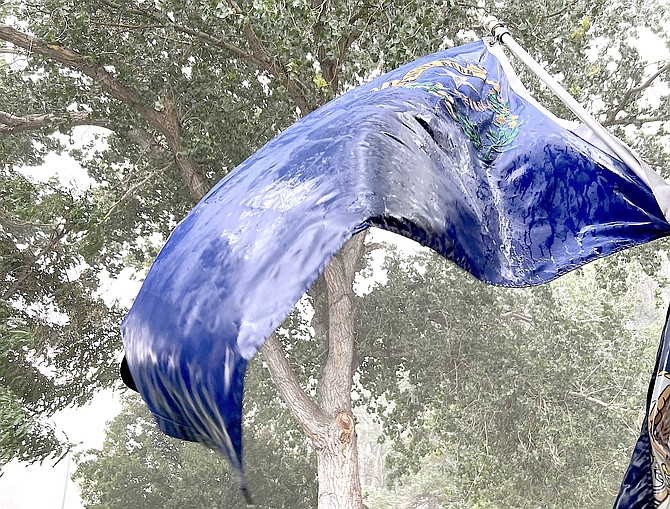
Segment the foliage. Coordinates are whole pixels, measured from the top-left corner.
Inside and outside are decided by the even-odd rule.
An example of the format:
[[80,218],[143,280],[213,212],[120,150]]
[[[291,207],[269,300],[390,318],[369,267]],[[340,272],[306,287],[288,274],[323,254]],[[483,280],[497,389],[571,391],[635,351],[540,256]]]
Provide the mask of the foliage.
[[83,267],[77,244],[90,226],[85,219],[89,203],[85,196],[76,196],[51,181],[36,186],[15,170],[0,170],[0,195],[3,205],[0,215],[0,272],[2,276],[0,312],[0,392],[8,404],[3,406],[3,421],[9,424],[0,428],[0,440],[3,446],[0,464],[16,456],[25,461],[33,461],[60,454],[62,445],[48,425],[40,423],[40,417],[71,405],[84,403],[95,390],[117,378],[114,364],[117,329],[120,313],[116,307],[105,304],[98,293],[99,277],[95,272]]
[[[184,442],[169,438],[158,429],[141,399],[135,395],[125,398],[123,410],[108,426],[102,450],[90,450],[80,454],[74,478],[80,481],[82,497],[87,508],[96,509],[157,508],[182,508],[186,502],[189,508],[200,509],[245,507],[236,479],[230,475],[230,467],[221,456],[196,444]],[[272,423],[254,427],[255,433],[246,435],[246,454],[249,466],[247,478],[252,489],[256,504],[268,509],[316,507],[316,478],[313,454],[303,448],[290,448]]]
[[645,301],[646,314],[641,314],[633,295],[648,293],[649,282],[640,270],[629,267],[628,292],[615,298],[599,284],[599,275],[617,262],[616,258],[588,266],[545,286],[520,290],[488,287],[434,256],[422,255],[415,261],[387,255],[384,267],[388,274],[388,284],[379,285],[359,302],[359,347],[364,353],[359,368],[361,391],[360,405],[373,409],[384,425],[384,437],[394,445],[386,460],[391,483],[401,481],[414,472],[439,472],[451,482],[443,483],[440,501],[496,508],[511,507],[584,508],[606,507],[613,502],[639,431],[650,371],[661,326],[660,312],[650,318],[648,311],[655,308],[654,300]]
[[58,453],[63,447],[54,431],[51,427],[39,423],[39,415],[29,413],[20,400],[16,400],[11,392],[2,386],[0,390],[0,403],[3,409],[0,415],[0,464],[5,464],[16,457],[20,460],[30,462],[36,457],[47,457]]

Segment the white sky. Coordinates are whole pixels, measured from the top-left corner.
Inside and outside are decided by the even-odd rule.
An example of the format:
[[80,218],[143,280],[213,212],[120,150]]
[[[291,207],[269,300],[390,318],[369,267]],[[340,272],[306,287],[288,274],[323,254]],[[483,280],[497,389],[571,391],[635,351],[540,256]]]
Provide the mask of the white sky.
[[[5,509],[81,509],[78,486],[67,476],[68,458],[64,458],[58,465],[52,467],[52,463],[46,462],[42,465],[26,466],[17,462],[12,462],[3,469],[3,474],[0,478],[0,506]],[[109,391],[105,391],[96,396],[90,404],[79,408],[70,408],[58,413],[53,420],[59,430],[66,434],[71,442],[80,444],[75,450],[101,447],[104,439],[105,424],[119,413],[121,406],[118,396]],[[73,461],[69,467],[71,473],[76,468]]]

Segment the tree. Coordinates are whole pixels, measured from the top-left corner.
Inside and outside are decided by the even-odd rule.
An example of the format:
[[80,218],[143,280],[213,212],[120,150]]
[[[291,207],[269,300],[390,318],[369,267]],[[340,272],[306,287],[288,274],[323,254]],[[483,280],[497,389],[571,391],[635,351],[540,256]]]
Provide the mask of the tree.
[[78,196],[52,181],[35,185],[17,171],[4,171],[0,180],[0,193],[3,205],[0,215],[0,272],[2,276],[0,310],[0,399],[4,402],[0,422],[0,466],[15,457],[28,462],[62,454],[65,444],[41,418],[72,404],[83,404],[98,388],[110,384],[116,377],[114,344],[121,313],[116,306],[108,307],[98,293],[99,275],[91,268],[82,268],[76,245],[86,233],[90,220],[85,218],[91,207],[86,196]]
[[[3,197],[2,283],[5,337],[24,338],[20,356],[26,366],[61,367],[50,380],[69,375],[82,386],[64,392],[58,403],[31,408],[30,400],[8,382],[31,379],[35,372],[21,372],[13,362],[3,361],[1,375],[10,397],[26,416],[49,414],[61,404],[82,400],[96,387],[110,384],[114,356],[120,345],[112,330],[118,311],[107,312],[95,295],[101,270],[116,275],[122,266],[143,267],[175,224],[214,182],[285,126],[378,70],[387,70],[420,55],[471,39],[470,28],[477,27],[477,12],[472,5],[452,1],[376,3],[339,1],[253,2],[157,2],[47,0],[37,4],[5,3],[0,33],[9,59],[2,69],[3,95],[0,99],[0,141],[6,197],[21,192],[35,200],[35,209],[22,210]],[[598,2],[583,6],[555,0],[538,7],[515,1],[495,6],[500,19],[508,21],[528,50],[545,57],[550,71],[562,73],[576,94],[611,126],[650,126],[660,132],[670,104],[666,96],[653,105],[644,94],[667,77],[667,65],[643,66],[633,36],[643,28],[662,34],[668,9],[656,2]],[[320,471],[320,507],[361,507],[356,468],[356,435],[350,397],[356,358],[352,283],[364,249],[359,237],[336,259],[312,293],[317,334],[325,349],[314,395],[300,385],[279,341],[271,337],[263,353],[276,383],[294,416],[315,444]],[[34,184],[16,169],[23,163],[37,163],[51,150],[67,151],[83,164],[96,184],[80,196],[59,185]],[[68,150],[73,126],[94,126],[106,129],[105,144]],[[638,128],[635,145],[654,163],[668,161],[662,143]],[[62,317],[60,326],[75,333],[83,322],[88,330],[107,331],[90,340],[60,341],[63,335],[44,330],[59,325],[54,316]],[[75,370],[58,363],[58,354],[82,359]],[[70,304],[54,299],[54,286],[63,285]],[[598,53],[587,73],[581,71],[590,53]],[[345,454],[344,469],[333,469],[333,460]],[[35,310],[51,307],[55,313],[40,317]],[[44,457],[37,447],[28,456]],[[333,491],[343,498],[328,501]],[[618,37],[624,27],[628,38]]]
[[464,507],[567,508],[607,507],[613,503],[639,431],[649,375],[662,322],[661,312],[652,319],[637,312],[637,296],[649,292],[646,277],[639,268],[629,267],[628,292],[615,297],[601,285],[597,275],[623,259],[594,264],[544,286],[526,289],[491,289],[433,256],[424,255],[410,263],[396,256],[387,257],[388,283],[375,288],[357,304],[359,343],[366,355],[361,361],[360,386],[367,391],[358,400],[366,409],[375,406],[386,436],[394,446],[387,459],[390,480],[403,480],[409,472],[440,473],[442,485],[436,496],[444,503],[461,498]]
[[[244,507],[236,483],[222,457],[200,445],[171,439],[158,430],[141,398],[134,395],[125,399],[123,411],[108,425],[105,442],[101,450],[92,450],[81,453],[74,477],[80,481],[83,499],[87,507],[101,509],[148,508],[162,507],[169,508],[190,507],[196,509]],[[246,450],[250,468],[247,473],[254,485],[265,487],[254,494],[261,507],[274,508],[315,507],[316,502],[316,479],[313,454],[302,446],[284,440],[273,424],[255,426],[256,434],[247,436]]]
[[[592,265],[543,287],[527,289],[491,289],[436,256],[423,253],[409,258],[385,249],[383,266],[367,265],[373,286],[365,290],[361,279],[357,294],[357,346],[363,352],[354,386],[357,423],[373,418],[381,424],[383,433],[366,436],[368,444],[382,438],[386,444],[386,476],[391,485],[368,484],[365,506],[376,509],[391,507],[604,508],[613,501],[639,430],[648,377],[662,320],[662,311],[649,315],[648,310],[655,308],[649,279],[639,267],[629,267],[628,292],[606,300],[599,276],[624,257]],[[137,496],[164,496],[155,506],[197,501],[182,484],[203,477],[210,506],[226,498],[204,472],[222,473],[223,464],[213,467],[210,456],[201,452],[175,465],[171,452],[178,443],[163,436],[143,417],[138,425],[136,408],[130,407],[109,428],[105,447],[85,462],[77,475],[85,486],[87,507],[115,507],[116,502],[139,504]],[[250,482],[257,498],[267,497],[267,486],[304,486],[314,495],[317,487],[292,480],[294,475],[315,479],[316,464],[300,460],[306,447],[261,362],[250,363],[245,410]],[[320,365],[311,353],[321,341],[311,331],[310,302],[307,298],[279,331],[303,386],[314,386]],[[290,507],[314,507],[315,498],[284,497],[278,490],[260,506],[278,507],[286,500]],[[235,494],[234,483],[228,483],[229,493]],[[272,467],[283,456],[284,466]]]

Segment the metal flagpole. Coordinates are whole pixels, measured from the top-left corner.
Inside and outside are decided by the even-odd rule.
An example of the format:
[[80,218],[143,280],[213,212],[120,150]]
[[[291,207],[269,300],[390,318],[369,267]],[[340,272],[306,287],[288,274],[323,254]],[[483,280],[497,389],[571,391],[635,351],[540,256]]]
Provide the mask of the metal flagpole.
[[560,83],[552,76],[521,47],[514,39],[505,25],[495,17],[491,16],[485,20],[485,25],[493,37],[504,45],[530,68],[532,72],[550,88],[574,114],[598,136],[612,151],[616,156],[632,170],[636,172],[640,171],[645,172],[641,162],[611,134],[564,89]]
[[67,491],[67,487],[70,479],[69,478],[70,464],[71,460],[70,451],[68,451],[67,456],[67,464],[65,477],[65,481],[63,491],[62,503],[61,504],[61,509],[65,508],[66,497]]

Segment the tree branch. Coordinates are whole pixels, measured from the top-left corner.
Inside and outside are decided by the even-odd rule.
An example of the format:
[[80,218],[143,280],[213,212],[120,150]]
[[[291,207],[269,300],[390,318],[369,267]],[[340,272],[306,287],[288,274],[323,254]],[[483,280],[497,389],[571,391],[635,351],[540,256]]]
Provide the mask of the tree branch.
[[195,163],[183,153],[180,136],[180,123],[173,100],[163,99],[164,111],[161,112],[147,105],[141,95],[136,91],[123,83],[102,67],[90,64],[88,58],[74,51],[54,44],[50,44],[13,28],[5,24],[0,24],[0,39],[7,41],[27,51],[58,62],[67,67],[81,72],[90,77],[109,95],[127,105],[133,109],[156,130],[165,136],[169,147],[181,172],[183,181],[187,186],[192,197],[198,201],[207,193],[208,185],[202,173]]
[[621,408],[622,406],[620,404],[616,404],[612,402],[609,403],[584,393],[573,391],[569,391],[568,394],[575,397],[582,398],[587,401],[595,404],[604,408],[611,409]]
[[209,185],[204,178],[200,169],[196,163],[190,158],[184,154],[181,139],[181,123],[177,111],[177,107],[173,99],[169,98],[163,98],[164,117],[168,126],[164,132],[169,147],[181,172],[182,178],[190,192],[191,196],[197,201],[203,198],[209,190]]
[[639,85],[631,87],[626,91],[619,104],[609,112],[603,125],[616,125],[617,115],[624,110],[627,105],[633,100],[633,98],[651,86],[658,77],[670,69],[670,62],[661,67],[651,76],[644,82]]
[[363,28],[357,28],[356,23],[365,17],[370,5],[363,4],[356,13],[351,15],[348,20],[348,24],[351,28],[351,32],[343,34],[337,42],[338,54],[335,58],[328,57],[328,51],[322,40],[322,35],[324,27],[324,19],[328,16],[327,8],[328,2],[325,0],[312,0],[312,9],[317,12],[316,20],[313,26],[313,32],[314,42],[317,49],[317,58],[319,62],[324,79],[330,84],[334,93],[337,94],[339,89],[339,70],[351,45],[364,33],[373,18],[380,8],[379,6],[369,14]]
[[[59,115],[51,114],[31,114],[23,116],[18,116],[0,110],[0,134],[11,134],[39,130],[49,126],[95,126],[113,130],[112,122],[108,119],[91,119],[91,113],[86,111],[67,112]],[[168,165],[175,161],[173,154],[156,140],[146,129],[135,127],[124,133],[117,132],[117,135],[126,137],[132,142],[140,146],[144,152],[149,154],[151,158],[161,162],[171,161]],[[155,176],[155,172],[149,176]]]
[[317,441],[322,435],[322,430],[327,425],[324,413],[320,409],[302,389],[293,370],[290,366],[280,342],[274,333],[265,342],[260,350],[267,363],[271,377],[294,418],[298,421],[312,441]]
[[18,291],[21,286],[30,275],[33,270],[34,264],[45,256],[56,247],[69,231],[62,224],[60,227],[53,230],[51,234],[48,242],[38,253],[34,255],[29,263],[23,266],[23,268],[20,274],[16,279],[2,295],[0,300],[8,300]]
[[616,119],[602,121],[602,126],[613,126],[620,125],[624,126],[629,125],[634,125],[638,127],[648,123],[657,122],[666,122],[670,121],[670,117],[663,115],[665,116],[653,117],[633,117],[629,116]]
[[559,16],[563,14],[573,7],[577,2],[576,0],[572,0],[572,1],[566,3],[564,7],[552,13],[549,13],[543,17],[547,19]]
[[137,144],[147,153],[153,158],[159,160],[165,160],[172,159],[173,156],[171,152],[157,141],[151,134],[144,129],[136,127],[123,134],[131,141]]
[[109,120],[103,119],[91,119],[89,112],[84,111],[68,112],[61,115],[47,114],[32,114],[24,116],[16,116],[8,112],[0,111],[0,134],[13,134],[22,132],[39,130],[47,126],[57,125],[76,126],[82,126],[84,125],[110,128],[110,124]]
[[93,25],[119,29],[123,31],[128,31],[142,30],[153,29],[161,27],[163,25],[155,24],[151,25],[147,24],[143,25],[134,25],[122,23],[105,22],[101,22],[91,21]]
[[122,197],[111,206],[97,226],[99,227],[107,222],[113,212],[137,190],[158,174],[165,172],[174,163],[171,160],[168,164],[153,171],[143,179],[132,186],[124,193]]
[[[272,56],[257,35],[250,23],[247,21],[243,29],[243,34],[251,49],[251,54],[261,62],[264,68],[283,79],[290,96],[296,105],[300,110],[301,115],[304,116],[311,112],[313,108],[310,105],[307,98],[305,85],[296,78],[292,78],[287,70],[279,63],[277,58]],[[235,0],[227,0],[227,2],[239,16],[244,13]]]
[[29,53],[34,53],[48,59],[54,60],[68,67],[79,71],[92,78],[103,90],[116,99],[137,109],[140,114],[153,124],[160,124],[160,113],[154,109],[147,107],[141,96],[133,89],[123,84],[102,67],[98,67],[90,64],[87,58],[80,54],[55,44],[50,44],[20,31],[6,24],[0,24],[0,39],[7,41],[25,50]]
[[[313,110],[307,101],[306,88],[299,80],[291,77],[286,69],[279,65],[276,57],[272,57],[248,22],[243,29],[243,34],[252,52],[247,52],[235,45],[205,32],[178,23],[170,19],[138,7],[128,7],[111,0],[100,0],[104,4],[117,10],[124,10],[131,14],[153,20],[165,26],[169,26],[176,31],[193,37],[203,42],[224,50],[234,56],[265,69],[274,74],[284,81],[290,95],[296,105],[300,109],[303,116]],[[228,0],[229,5],[234,9],[237,14],[242,15],[242,10],[234,0]]]
[[153,12],[137,7],[129,7],[111,0],[99,0],[104,4],[116,10],[123,10],[128,13],[150,19],[159,23],[163,26],[167,25],[179,32],[194,37],[199,40],[224,50],[235,56],[261,67],[265,67],[264,62],[258,59],[253,55],[226,41],[199,30],[191,28],[173,21],[166,17],[162,17]]
[[364,17],[364,11],[367,6],[363,6],[356,14],[349,19],[349,24],[352,28],[352,31],[347,35],[342,36],[338,43],[339,52],[335,66],[333,79],[334,85],[334,91],[337,92],[337,88],[339,88],[339,70],[346,57],[347,53],[355,41],[357,41],[365,32],[373,19],[378,13],[381,8],[379,5],[368,15],[363,28],[354,28],[356,22]]
[[327,57],[327,49],[323,43],[322,38],[323,30],[325,25],[324,18],[326,18],[327,0],[312,0],[312,10],[317,12],[316,18],[312,30],[315,47],[317,48],[316,55],[325,81],[331,84],[331,87],[335,93],[337,88],[336,75],[336,65],[334,60]]

